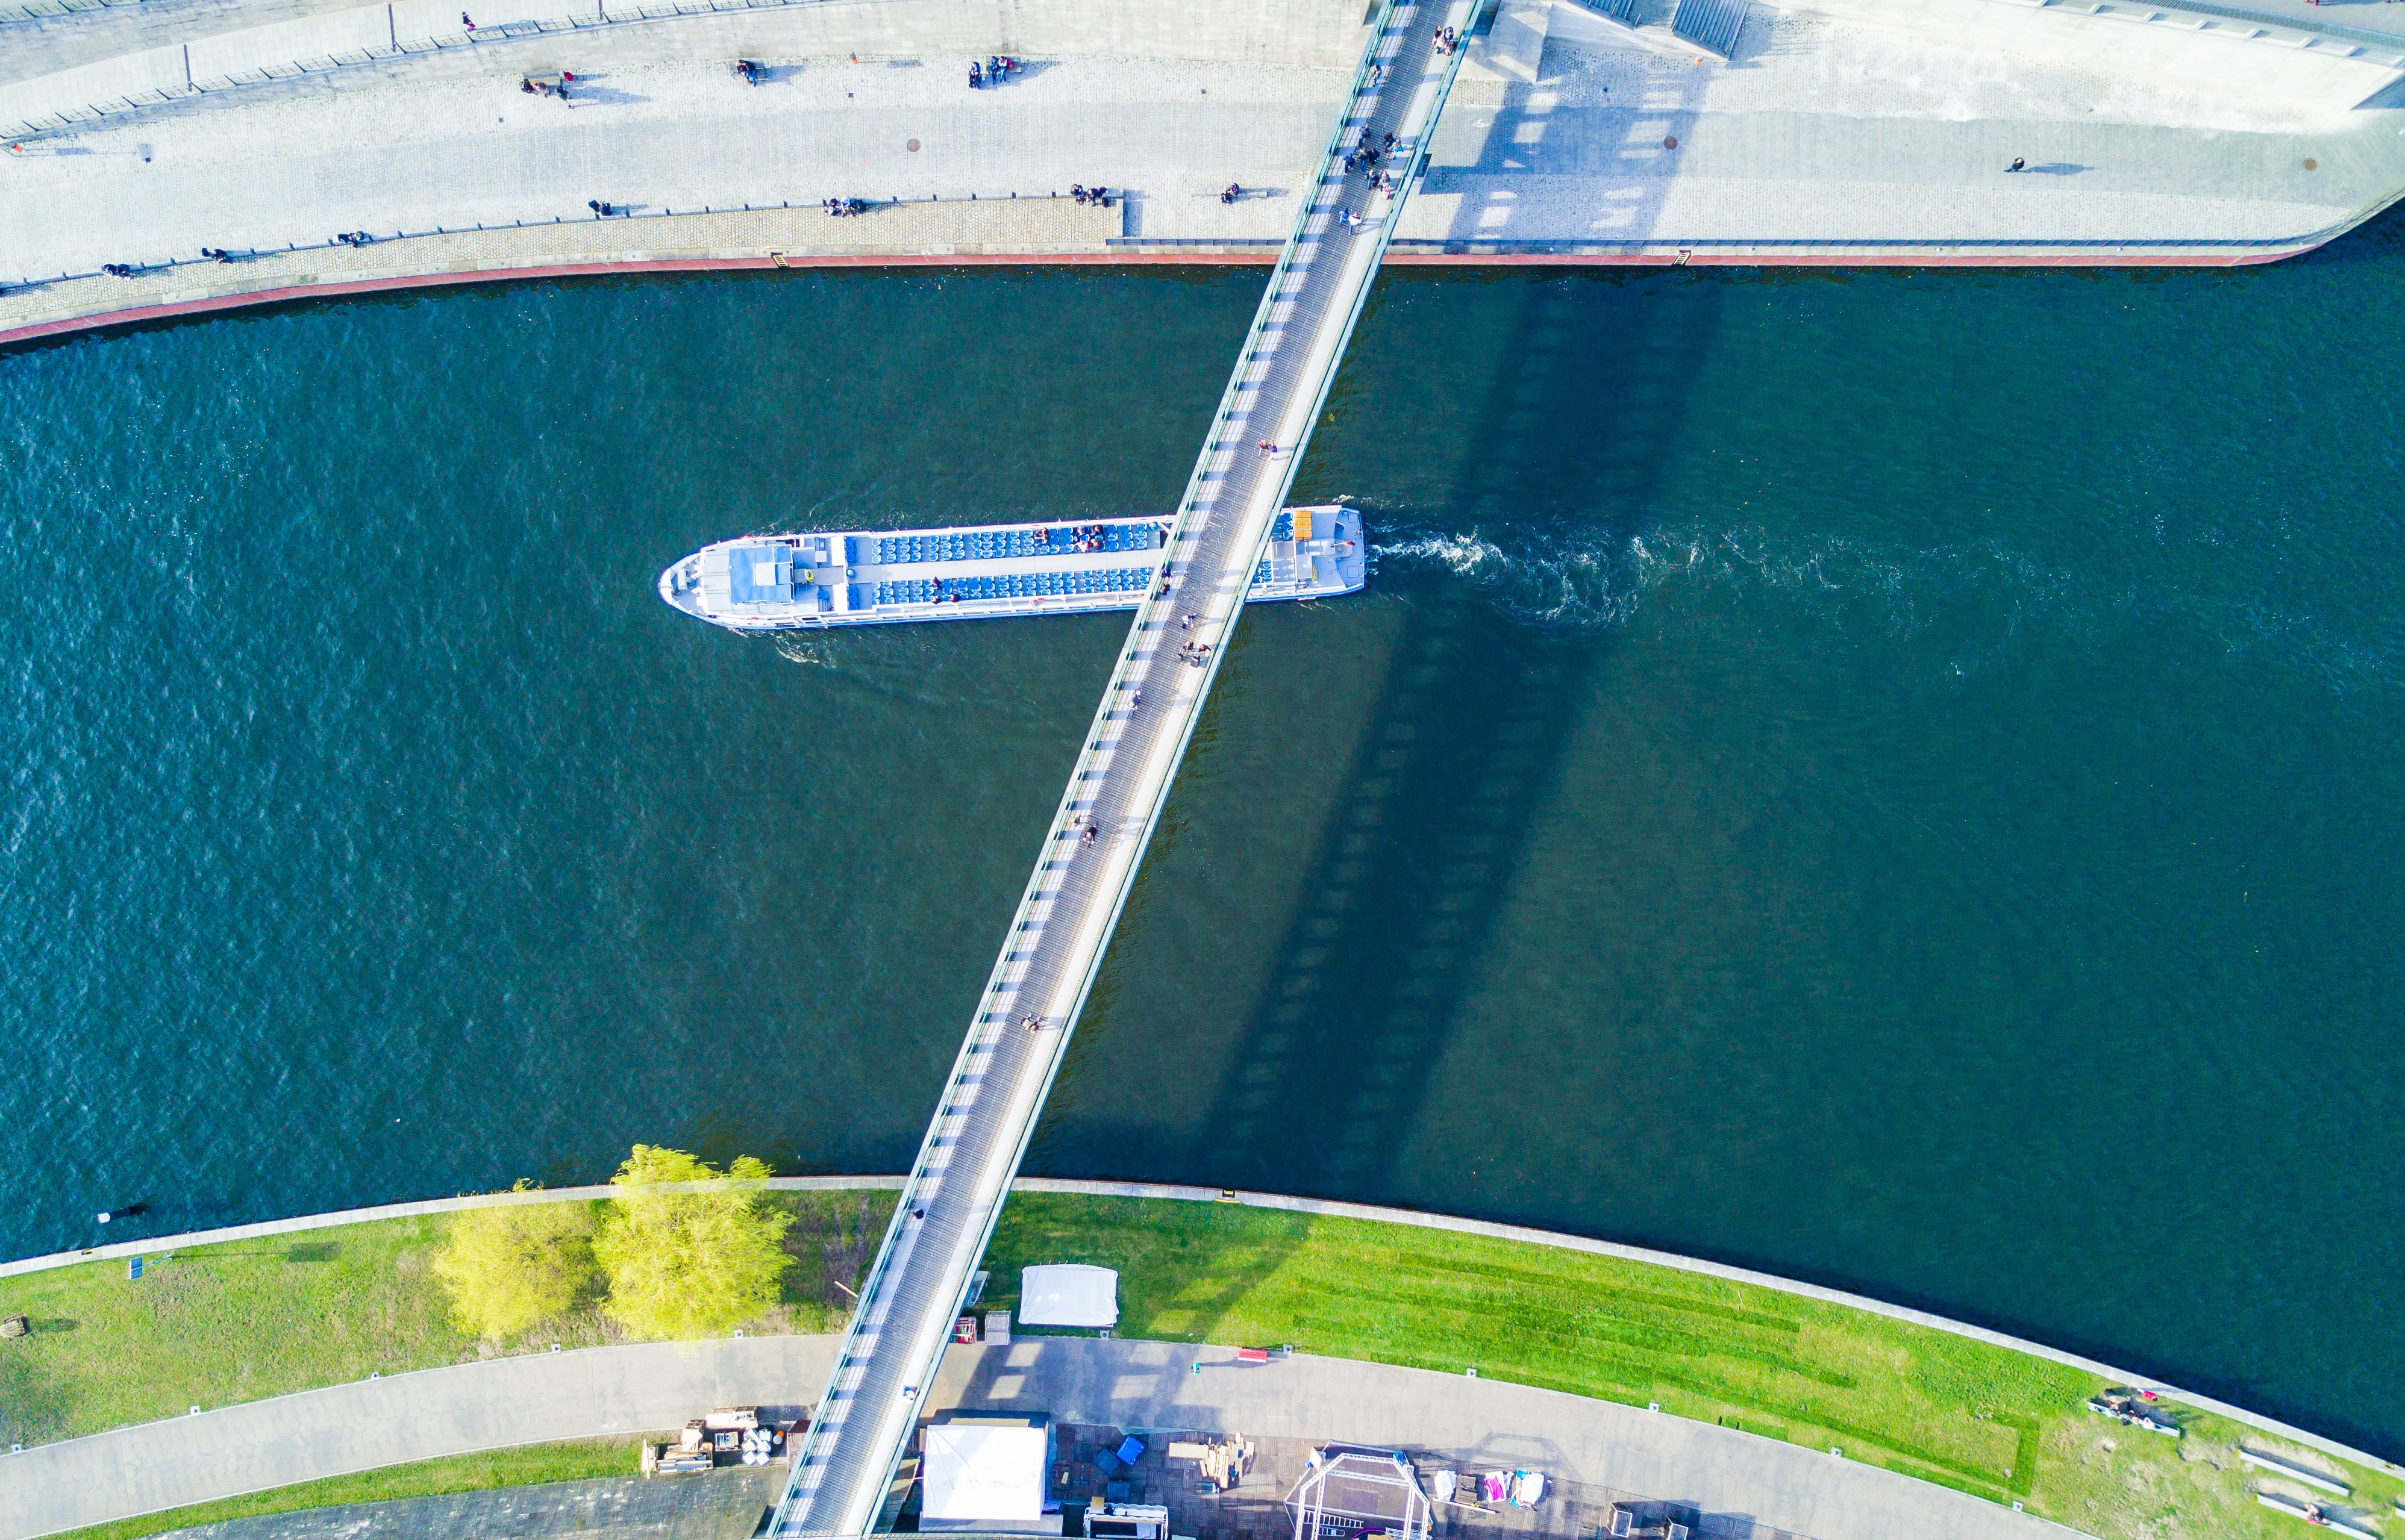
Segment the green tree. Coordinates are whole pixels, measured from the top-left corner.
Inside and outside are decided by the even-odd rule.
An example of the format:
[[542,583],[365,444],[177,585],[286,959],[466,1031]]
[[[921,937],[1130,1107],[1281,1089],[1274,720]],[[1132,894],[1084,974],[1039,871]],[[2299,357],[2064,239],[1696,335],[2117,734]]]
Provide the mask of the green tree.
[[[767,1165],[752,1156],[738,1157],[722,1173],[686,1152],[638,1144],[612,1182],[618,1189],[593,1247],[611,1285],[604,1310],[640,1337],[680,1339],[714,1335],[762,1314],[778,1301],[781,1278],[793,1262],[781,1246],[793,1217],[769,1205],[759,1183],[769,1175]],[[669,1191],[667,1184],[724,1180],[738,1184],[702,1192]]]
[[[446,1243],[430,1264],[450,1295],[454,1317],[462,1330],[496,1342],[518,1335],[541,1321],[565,1313],[592,1281],[594,1221],[588,1203],[544,1202],[469,1210],[453,1216]],[[513,1191],[531,1191],[531,1183],[522,1180]]]

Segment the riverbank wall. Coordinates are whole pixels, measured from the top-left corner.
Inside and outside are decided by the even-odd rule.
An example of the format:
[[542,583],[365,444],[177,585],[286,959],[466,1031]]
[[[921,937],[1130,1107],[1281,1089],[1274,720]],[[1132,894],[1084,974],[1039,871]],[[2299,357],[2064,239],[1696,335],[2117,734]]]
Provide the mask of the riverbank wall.
[[[102,329],[162,322],[238,309],[466,285],[683,273],[818,269],[1015,266],[1273,265],[1277,241],[1125,238],[1109,232],[1123,222],[1111,211],[1048,197],[891,205],[848,220],[830,219],[820,208],[719,211],[399,235],[369,244],[245,253],[229,261],[183,260],[127,276],[69,275],[0,293],[0,348]],[[1388,266],[1442,268],[1742,266],[1857,267],[2233,267],[2270,262],[2308,250],[2344,231],[2340,228],[2297,239],[2228,243],[1794,242],[1667,243],[1398,241],[1386,259]]]

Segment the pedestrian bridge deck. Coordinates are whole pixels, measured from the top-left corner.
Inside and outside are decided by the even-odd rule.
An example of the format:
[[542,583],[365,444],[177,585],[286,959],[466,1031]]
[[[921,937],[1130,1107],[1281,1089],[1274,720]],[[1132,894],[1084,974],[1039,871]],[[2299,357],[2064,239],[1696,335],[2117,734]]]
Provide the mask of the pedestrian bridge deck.
[[[1240,613],[1279,511],[1453,81],[1478,0],[1388,0],[1378,16],[1311,194],[1274,269],[1176,515],[1160,584],[1139,609],[865,1287],[774,1519],[775,1535],[861,1535],[873,1529],[970,1281],[1034,1126]],[[1371,167],[1356,166],[1352,151],[1395,141]]]

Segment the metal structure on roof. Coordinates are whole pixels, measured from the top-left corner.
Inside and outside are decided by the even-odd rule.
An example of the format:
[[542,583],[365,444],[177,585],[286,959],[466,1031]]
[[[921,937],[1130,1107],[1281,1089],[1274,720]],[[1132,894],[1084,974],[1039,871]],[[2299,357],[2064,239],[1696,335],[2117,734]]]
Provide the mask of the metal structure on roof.
[[1357,1540],[1382,1534],[1399,1540],[1426,1540],[1432,1529],[1432,1505],[1421,1488],[1416,1471],[1402,1452],[1331,1445],[1315,1452],[1310,1468],[1286,1505],[1294,1517],[1294,1540]]

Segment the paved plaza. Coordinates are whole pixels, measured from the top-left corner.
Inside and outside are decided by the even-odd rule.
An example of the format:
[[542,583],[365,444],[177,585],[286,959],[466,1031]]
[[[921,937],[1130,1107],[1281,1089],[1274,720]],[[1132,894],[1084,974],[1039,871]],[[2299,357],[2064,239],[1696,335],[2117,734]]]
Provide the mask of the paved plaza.
[[[229,273],[39,299],[41,285],[229,251],[320,250],[334,232],[535,231],[482,241],[473,261],[492,270],[612,263],[627,245],[539,229],[589,218],[595,200],[647,215],[815,204],[827,198],[983,201],[1104,185],[1125,199],[1063,241],[932,231],[896,241],[828,231],[807,244],[890,253],[970,244],[1034,255],[1160,256],[1214,245],[1269,256],[1288,227],[1357,48],[1358,6],[1316,0],[1214,7],[1202,25],[1147,0],[1035,0],[1020,11],[1028,67],[1001,90],[968,90],[973,24],[929,0],[859,0],[602,27],[452,47],[198,96],[33,138],[0,161],[0,298],[11,324],[235,282]],[[2071,32],[2018,56],[1848,13],[1754,6],[1727,64],[1618,45],[1590,10],[1558,0],[1540,48],[1516,64],[1482,40],[1440,128],[1429,175],[1399,230],[1396,258],[1583,252],[1707,260],[2252,260],[2309,245],[2384,205],[2405,183],[2405,99],[2370,60],[2313,63],[2312,89],[2247,91],[2201,77],[2161,50],[2098,49]],[[200,29],[220,61],[290,52],[358,32],[358,9],[299,0],[154,0],[45,21],[0,22],[0,116],[35,109],[118,69],[122,50]],[[634,244],[657,258],[756,257],[797,236],[749,242],[682,225]],[[454,252],[384,253],[355,264],[341,251],[302,268],[431,271],[463,259]],[[567,104],[519,91],[524,73],[565,67],[581,77]],[[456,7],[415,0],[391,11],[390,31],[450,24]],[[2307,68],[2266,44],[2227,43],[2239,64]],[[1999,0],[1931,0],[1976,18],[2013,9]],[[730,74],[738,55],[770,65],[757,88]],[[2381,7],[2311,7],[2362,22]]]

